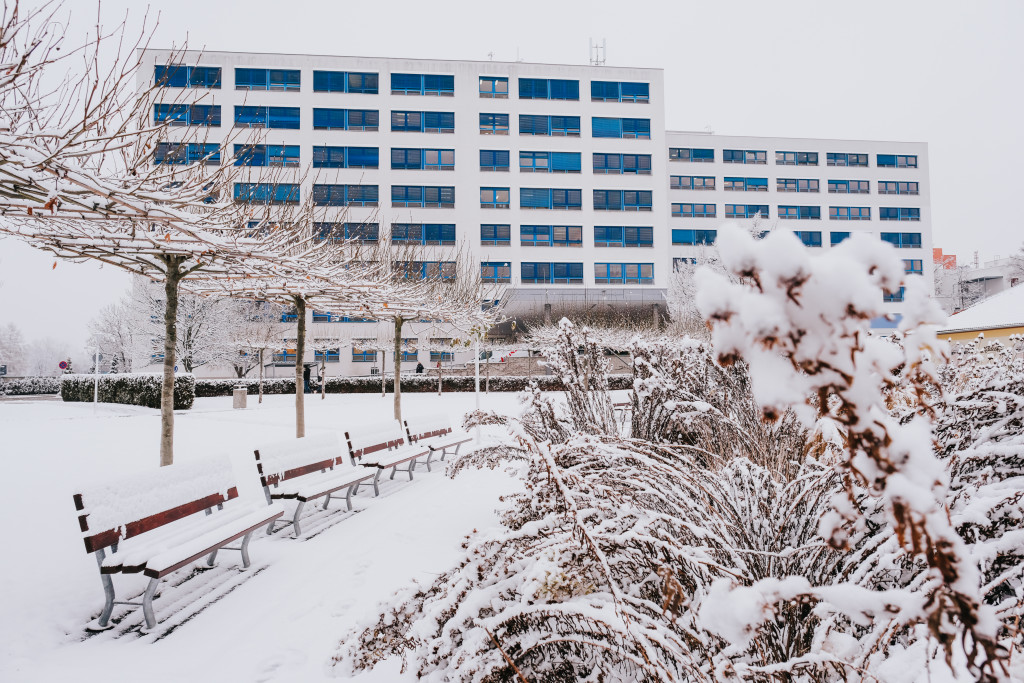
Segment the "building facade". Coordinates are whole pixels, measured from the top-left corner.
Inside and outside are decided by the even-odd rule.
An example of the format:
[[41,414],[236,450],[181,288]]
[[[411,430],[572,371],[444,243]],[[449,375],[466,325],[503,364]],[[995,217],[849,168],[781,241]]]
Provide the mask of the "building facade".
[[[659,313],[674,266],[712,244],[723,221],[755,222],[765,230],[792,229],[810,246],[826,249],[855,232],[869,232],[906,250],[907,271],[931,277],[931,236],[925,143],[740,137],[668,131],[665,124],[664,77],[662,69],[493,62],[444,61],[218,52],[186,53],[146,50],[138,87],[159,86],[152,119],[190,128],[205,127],[207,142],[156,150],[158,163],[201,161],[246,166],[234,193],[237,199],[286,205],[311,192],[316,203],[337,214],[329,229],[349,235],[436,247],[438,254],[464,244],[480,265],[483,279],[512,286],[513,312],[521,314],[630,307]],[[368,324],[333,320],[326,312],[310,313],[313,337],[354,337],[337,326]],[[353,350],[351,360],[339,351],[331,374],[369,374],[374,362]],[[306,166],[312,166],[307,188],[286,182],[289,166],[297,178]],[[272,186],[260,180],[272,166],[280,182]],[[898,313],[900,292],[886,297]],[[409,367],[431,359],[410,354]],[[245,143],[249,134],[261,138],[257,148]],[[424,263],[425,271],[444,267],[440,261]],[[445,331],[427,330],[427,334],[444,339]]]

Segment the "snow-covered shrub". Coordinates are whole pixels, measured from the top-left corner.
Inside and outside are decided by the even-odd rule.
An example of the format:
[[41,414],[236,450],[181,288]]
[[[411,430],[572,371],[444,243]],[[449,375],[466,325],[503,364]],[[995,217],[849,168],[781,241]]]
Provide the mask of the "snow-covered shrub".
[[51,394],[59,393],[61,381],[59,377],[26,377],[24,378],[11,379],[0,382],[0,395],[28,395]]
[[[235,388],[240,387],[246,388],[249,395],[256,395],[259,391],[259,379],[243,378],[241,379],[196,379],[196,398],[231,396]],[[294,394],[295,388],[295,378],[264,378],[263,383],[263,394]]]
[[[773,613],[771,606],[796,600],[815,602],[817,610],[833,610],[855,620],[891,617],[903,630],[921,623],[944,649],[950,663],[955,647],[965,656],[968,669],[980,680],[996,680],[1005,673],[1005,652],[998,640],[995,610],[981,602],[983,578],[966,545],[950,521],[948,475],[932,449],[932,400],[928,391],[939,380],[928,359],[942,350],[935,337],[936,326],[946,318],[929,296],[922,278],[904,276],[903,265],[889,245],[859,234],[813,259],[793,234],[776,231],[760,242],[734,227],[720,231],[718,245],[724,266],[742,281],[738,282],[709,271],[698,272],[698,304],[713,326],[713,343],[720,362],[727,364],[742,359],[749,364],[754,396],[770,420],[793,408],[808,423],[823,417],[842,425],[847,448],[838,462],[847,494],[833,498],[834,511],[822,520],[821,533],[836,548],[851,547],[854,533],[870,523],[865,506],[857,497],[858,489],[870,491],[870,500],[878,504],[908,560],[924,562],[928,568],[920,582],[882,601],[864,591],[819,589],[812,584],[782,587],[770,583],[739,589],[740,597],[730,597],[728,585],[718,587],[718,609],[729,609],[736,601],[760,596],[765,617]],[[885,314],[882,293],[906,287],[904,316],[900,324],[903,344],[894,344],[868,334],[869,320]],[[885,396],[896,386],[915,397],[917,414],[901,421],[889,412]],[[748,621],[747,629],[757,630],[759,618]],[[735,629],[720,633],[735,636]]]
[[[117,403],[160,409],[163,376],[157,373],[99,374],[98,385],[98,401],[106,403]],[[95,375],[63,375],[61,379],[60,393],[63,400],[71,402],[92,402],[94,398],[94,389]],[[174,410],[188,409],[193,405],[196,395],[196,383],[193,375],[184,373],[175,374],[174,389]]]

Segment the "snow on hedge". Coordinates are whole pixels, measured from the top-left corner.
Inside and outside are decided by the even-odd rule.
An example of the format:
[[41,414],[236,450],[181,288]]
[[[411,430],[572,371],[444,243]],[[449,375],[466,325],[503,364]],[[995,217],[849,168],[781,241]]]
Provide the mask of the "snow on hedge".
[[60,377],[28,377],[5,380],[0,383],[0,395],[28,395],[51,394],[59,393],[61,381]]
[[[98,380],[98,402],[137,405],[156,409],[160,409],[163,375],[156,373],[126,373],[124,374],[109,374],[97,376],[80,374],[62,375],[61,380],[60,393],[64,401],[90,402],[94,400],[95,384]],[[185,373],[175,374],[174,385],[174,410],[190,409],[196,396],[196,381],[193,375]]]

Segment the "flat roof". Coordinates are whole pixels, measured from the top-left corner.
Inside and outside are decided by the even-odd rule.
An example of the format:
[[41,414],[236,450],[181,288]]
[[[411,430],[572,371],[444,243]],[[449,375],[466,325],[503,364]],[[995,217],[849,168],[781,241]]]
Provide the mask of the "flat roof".
[[183,55],[229,55],[252,56],[275,56],[286,57],[344,59],[360,59],[386,61],[408,61],[452,63],[515,65],[592,68],[602,69],[641,70],[663,72],[664,68],[656,67],[644,67],[557,63],[529,62],[524,60],[514,61],[440,59],[417,57],[382,57],[363,55],[344,55],[304,53],[248,52],[195,49],[174,50],[167,48],[151,48],[137,48],[142,52],[176,52]]
[[883,143],[914,144],[928,145],[927,141],[897,140],[883,140],[860,138],[822,138],[802,136],[793,136],[781,135],[777,136],[734,134],[702,131],[690,131],[666,129],[666,135],[700,135],[710,137],[729,137],[763,139],[818,140],[825,142],[860,142]]

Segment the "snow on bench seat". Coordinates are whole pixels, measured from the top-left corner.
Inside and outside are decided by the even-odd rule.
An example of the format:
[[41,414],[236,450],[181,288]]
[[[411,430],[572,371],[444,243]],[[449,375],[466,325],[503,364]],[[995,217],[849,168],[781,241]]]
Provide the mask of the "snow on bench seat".
[[448,455],[457,453],[462,444],[472,441],[472,437],[464,432],[454,430],[447,415],[443,414],[428,414],[426,415],[415,415],[405,421],[405,430],[410,443],[428,447],[430,451],[425,463],[429,472],[431,468],[431,461],[434,455],[438,455],[442,461]]
[[[291,522],[283,522],[292,524],[295,538],[301,534],[299,519],[305,502],[324,497],[323,509],[327,508],[333,495],[345,488],[346,509],[352,510],[351,497],[358,489],[359,485],[373,478],[373,473],[353,465],[346,451],[342,449],[336,434],[330,433],[268,444],[256,450],[255,455],[262,483],[269,501],[273,499],[295,499],[297,503]],[[268,524],[267,533],[272,533],[275,522]]]
[[[105,594],[105,603],[97,628],[106,628],[116,599],[111,574],[142,572],[151,579],[141,603],[148,629],[156,625],[152,604],[159,581],[169,573],[207,555],[211,567],[219,549],[229,548],[241,552],[243,568],[249,567],[248,545],[252,531],[273,521],[285,513],[280,506],[240,501],[231,464],[226,456],[217,456],[194,463],[174,465],[85,487],[73,497],[87,553],[95,553]],[[243,537],[240,547],[230,548],[228,543]]]
[[407,444],[405,430],[396,420],[384,423],[368,424],[346,432],[349,454],[354,464],[366,467],[378,468],[373,480],[375,495],[379,495],[379,479],[385,469],[391,468],[390,479],[393,479],[401,464],[407,465],[401,471],[408,473],[411,481],[417,459],[430,453],[430,449],[424,446]]

